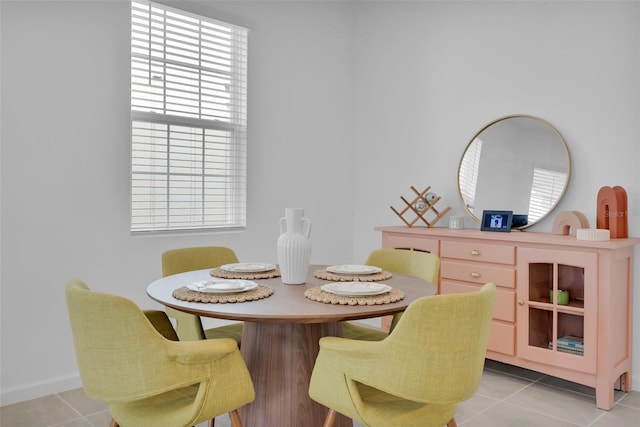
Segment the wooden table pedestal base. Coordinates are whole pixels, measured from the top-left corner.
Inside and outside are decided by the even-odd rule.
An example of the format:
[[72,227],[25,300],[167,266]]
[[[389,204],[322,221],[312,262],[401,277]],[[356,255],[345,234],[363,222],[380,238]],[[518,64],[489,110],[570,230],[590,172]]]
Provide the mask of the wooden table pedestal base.
[[[342,336],[342,327],[340,323],[266,323],[244,322],[241,351],[252,377],[256,393],[254,402],[239,409],[243,425],[254,427],[321,427],[328,412],[327,408],[310,399],[308,392],[309,388],[309,381],[319,349],[318,340],[324,336]],[[353,421],[338,413],[334,427],[352,427]]]

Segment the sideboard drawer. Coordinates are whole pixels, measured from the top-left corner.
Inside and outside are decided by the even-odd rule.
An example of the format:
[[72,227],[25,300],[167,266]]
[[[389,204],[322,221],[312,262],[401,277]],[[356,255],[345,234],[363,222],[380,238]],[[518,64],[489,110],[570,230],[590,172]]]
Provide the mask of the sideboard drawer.
[[[508,322],[515,322],[515,291],[498,287],[495,300],[493,318],[498,320],[502,320]],[[441,284],[441,294],[450,294],[474,292],[480,290],[481,286],[479,285],[465,284],[450,282],[443,280]]]
[[492,321],[487,350],[513,356],[515,353],[515,325],[506,324],[496,321]]
[[441,252],[440,256],[443,258],[452,258],[464,260],[487,262],[514,265],[515,263],[515,247],[507,245],[488,244],[484,243],[472,242],[442,241],[441,246]]
[[512,267],[470,263],[466,263],[454,261],[441,260],[441,279],[445,278],[481,284],[492,282],[499,286],[511,288],[515,288],[515,269]]
[[426,239],[422,237],[417,237],[398,235],[384,233],[382,243],[384,248],[393,249],[410,249],[428,252],[433,254],[439,257],[439,240],[435,239]]

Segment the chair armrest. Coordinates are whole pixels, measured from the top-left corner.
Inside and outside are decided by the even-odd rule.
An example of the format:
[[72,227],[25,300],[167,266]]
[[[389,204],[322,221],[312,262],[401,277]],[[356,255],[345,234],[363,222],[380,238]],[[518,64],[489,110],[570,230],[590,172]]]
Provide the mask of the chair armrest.
[[223,358],[238,350],[238,345],[235,340],[228,338],[223,338],[219,339],[211,339],[196,341],[169,342],[167,346],[168,351],[167,354],[170,359],[174,360],[178,363],[187,365],[194,364],[209,363]]
[[332,360],[332,364],[336,364],[339,370],[343,372],[346,377],[355,379],[375,377],[375,372],[377,368],[385,363],[382,360],[384,356],[383,352],[385,348],[382,341],[364,341],[335,337],[324,337],[320,339],[320,353],[319,358]]
[[407,392],[403,388],[402,383],[398,384],[398,379],[406,375],[406,367],[397,363],[395,356],[399,349],[393,347],[388,340],[380,341],[367,341],[353,340],[336,337],[323,337],[320,341],[320,355],[323,360],[331,359],[332,369],[338,369],[347,380],[357,382],[408,400],[421,401],[419,397]]

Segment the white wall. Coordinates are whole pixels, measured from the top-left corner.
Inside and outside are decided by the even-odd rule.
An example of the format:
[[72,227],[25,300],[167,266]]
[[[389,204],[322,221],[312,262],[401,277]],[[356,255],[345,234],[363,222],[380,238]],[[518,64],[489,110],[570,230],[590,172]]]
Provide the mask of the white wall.
[[227,20],[250,27],[248,225],[243,233],[147,237],[131,237],[128,230],[129,186],[128,38],[129,3],[124,1],[11,2],[1,1],[2,69],[2,145],[1,376],[2,404],[79,386],[64,297],[64,286],[70,278],[83,278],[93,289],[121,294],[148,308],[156,306],[145,294],[146,285],[160,276],[160,254],[168,248],[192,245],[218,244],[232,246],[242,260],[275,262],[278,222],[286,207],[303,207],[313,224],[313,263],[338,263],[352,260],[353,245],[351,152],[353,119],[351,45],[352,19],[349,7],[331,4],[238,4],[238,13],[224,11],[225,4],[212,4],[210,12],[217,16],[217,6]]
[[[640,68],[640,14],[638,2],[334,2],[175,2],[186,8],[250,28],[249,81],[249,209],[246,232],[133,238],[128,234],[128,3],[123,1],[17,2],[0,1],[1,27],[1,284],[1,397],[4,404],[79,386],[63,294],[68,279],[78,276],[95,289],[125,295],[145,307],[155,306],[144,293],[145,285],[160,275],[159,256],[167,248],[212,243],[233,246],[241,259],[275,261],[276,224],[285,207],[303,206],[313,223],[313,263],[359,262],[381,241],[374,226],[402,224],[388,206],[399,206],[400,195],[408,196],[409,186],[431,186],[457,214],[463,214],[455,186],[457,164],[467,142],[484,124],[505,114],[526,113],[540,116],[554,124],[567,140],[574,166],[570,187],[558,210],[582,210],[594,223],[596,193],[602,185],[622,185],[627,189],[631,212],[630,233],[640,237],[639,210]],[[635,275],[636,325],[640,309],[640,274]],[[640,332],[636,331],[634,366],[640,366]],[[533,230],[549,231],[552,217]],[[640,391],[638,378],[632,386]]]
[[[465,225],[479,227],[465,213],[457,195],[456,180],[459,159],[472,136],[487,123],[502,116],[521,113],[539,116],[554,125],[566,140],[572,159],[572,174],[567,192],[554,212],[530,231],[551,231],[555,213],[565,210],[582,211],[595,227],[597,192],[603,186],[622,185],[628,193],[630,236],[640,236],[640,19],[640,2],[587,1],[549,2],[496,2],[472,1],[465,2],[358,2],[356,9],[355,152],[358,158],[355,174],[356,194],[354,206],[356,259],[363,257],[371,247],[380,244],[380,236],[370,231],[378,225],[403,225],[388,206],[403,207],[400,196],[411,196],[410,184],[422,189],[428,185],[444,198],[440,206],[452,206],[452,215],[465,215]],[[636,368],[632,389],[640,390],[640,248],[636,245],[634,288],[634,322],[633,364]]]

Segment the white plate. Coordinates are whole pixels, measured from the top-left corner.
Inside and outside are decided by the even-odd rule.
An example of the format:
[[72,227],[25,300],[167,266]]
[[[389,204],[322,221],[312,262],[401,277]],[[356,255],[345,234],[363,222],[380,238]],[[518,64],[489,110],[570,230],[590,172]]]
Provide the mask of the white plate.
[[208,281],[193,282],[187,285],[187,288],[194,291],[205,293],[213,293],[217,294],[232,293],[244,292],[255,289],[258,285],[254,282],[243,280],[212,280]]
[[221,266],[220,268],[225,271],[230,272],[250,273],[265,272],[273,270],[277,267],[273,264],[254,262],[256,263],[240,263],[226,264]]
[[390,291],[393,287],[381,283],[359,282],[338,282],[336,283],[331,283],[320,286],[323,291],[342,296],[367,296],[384,294]]
[[365,275],[379,273],[383,270],[379,267],[364,265],[334,265],[326,268],[326,270],[332,273],[338,274],[349,275]]

